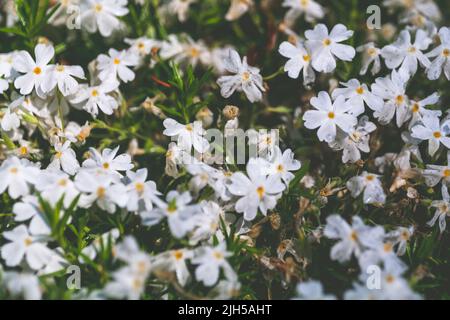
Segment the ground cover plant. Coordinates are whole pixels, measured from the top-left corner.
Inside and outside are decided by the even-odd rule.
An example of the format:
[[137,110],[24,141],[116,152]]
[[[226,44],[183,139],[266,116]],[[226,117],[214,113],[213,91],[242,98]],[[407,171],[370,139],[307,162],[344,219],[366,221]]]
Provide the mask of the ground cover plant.
[[450,234],[446,224],[450,214],[450,114],[450,11],[447,0],[324,1],[293,0],[1,0],[0,13],[0,299],[446,299],[450,298]]

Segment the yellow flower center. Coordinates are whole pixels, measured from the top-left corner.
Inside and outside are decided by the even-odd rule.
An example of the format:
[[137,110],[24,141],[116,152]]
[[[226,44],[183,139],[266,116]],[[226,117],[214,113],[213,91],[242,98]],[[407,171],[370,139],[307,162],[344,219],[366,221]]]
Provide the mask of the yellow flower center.
[[305,62],[309,62],[311,59],[311,58],[307,53],[306,55],[302,55],[304,56],[302,57]]
[[174,204],[169,204],[169,206],[167,208],[167,213],[170,215],[176,212],[177,210],[177,206]]
[[137,265],[138,269],[138,271],[141,275],[142,274],[146,271],[147,267],[146,269],[146,263],[143,261],[139,261]]
[[8,171],[12,174],[17,174],[18,172],[18,168],[14,167],[12,168]]
[[67,179],[64,179],[64,178],[60,180],[59,179],[58,184],[59,186],[64,187],[67,185]]
[[386,282],[389,283],[393,283],[395,279],[394,276],[390,275],[389,274],[386,278]]
[[442,53],[444,57],[450,57],[450,49],[444,49]]
[[408,231],[403,231],[401,234],[401,238],[404,240],[408,240],[410,237],[410,235]]
[[283,164],[282,166],[280,163],[277,167],[277,171],[279,172],[283,172],[284,170]]
[[248,72],[243,72],[242,76],[242,80],[244,81],[248,81],[250,78],[250,73]]
[[110,168],[110,164],[108,162],[104,162],[106,163],[103,163],[102,167],[106,170]]
[[65,69],[66,68],[62,65],[57,65],[56,67],[56,71],[61,72],[63,72]]
[[136,279],[133,280],[133,288],[136,290],[140,290],[142,286],[142,282],[141,280],[136,278]]
[[91,96],[93,97],[97,97],[99,94],[99,92],[95,89],[91,91]]
[[350,239],[353,241],[357,241],[358,239],[358,235],[356,231],[352,231],[350,235]]
[[179,260],[183,259],[183,257],[184,255],[182,250],[176,250],[176,252],[175,250],[173,254],[175,258],[175,259],[179,261]]
[[368,54],[373,57],[374,56],[377,54],[377,50],[376,49],[372,47],[373,48],[369,48],[367,51]]
[[25,238],[24,242],[27,247],[31,245],[33,241],[32,240],[30,237],[26,237],[28,238]]
[[366,178],[367,181],[372,181],[376,178],[372,175],[367,175]]
[[414,104],[413,104],[412,108],[412,112],[416,113],[420,110],[420,106],[416,103]]
[[359,95],[362,95],[364,92],[364,88],[360,86],[360,87],[357,88],[356,91]]
[[327,39],[323,40],[323,45],[325,46],[329,46],[331,44],[331,40],[329,38],[325,38]]
[[200,52],[197,48],[193,47],[192,47],[189,52],[191,57],[196,58],[200,56]]
[[139,182],[135,184],[135,188],[138,193],[142,194],[144,190],[144,184]]
[[116,65],[120,64],[121,61],[119,60],[121,59],[115,58],[113,61],[114,64]]
[[395,99],[395,103],[398,105],[400,105],[404,103],[404,96],[402,95],[398,95]]
[[213,254],[214,258],[216,258],[218,260],[222,260],[224,257],[222,253],[218,251],[215,251]]
[[28,152],[28,148],[26,146],[22,146],[21,148],[20,146],[20,151],[19,151],[21,155],[26,155]]
[[58,160],[59,159],[62,157],[62,153],[58,151],[59,152],[56,152],[55,156]]
[[33,69],[33,73],[36,75],[40,75],[42,73],[42,69],[40,67],[36,67]]
[[409,53],[415,53],[416,52],[416,48],[413,46],[411,46],[408,50]]
[[97,3],[94,7],[95,12],[99,13],[100,12],[102,11],[103,7],[102,5],[98,3],[98,5]]
[[303,7],[307,7],[309,4],[309,0],[300,0],[300,5]]
[[256,190],[257,193],[259,198],[262,199],[264,197],[265,189],[263,186],[259,186]]
[[440,131],[437,131],[433,133],[433,136],[437,139],[441,138],[442,135]]
[[335,113],[333,112],[329,112],[328,114],[328,118],[333,119],[335,118]]
[[450,169],[445,169],[443,172],[443,176],[446,177],[450,177]]
[[106,193],[106,189],[103,187],[99,187],[97,190],[97,197],[100,198],[104,198]]
[[388,242],[384,244],[383,249],[386,252],[391,252],[393,248],[393,246],[391,242]]
[[191,124],[189,124],[185,126],[186,130],[190,132],[194,131],[193,130],[193,128]]

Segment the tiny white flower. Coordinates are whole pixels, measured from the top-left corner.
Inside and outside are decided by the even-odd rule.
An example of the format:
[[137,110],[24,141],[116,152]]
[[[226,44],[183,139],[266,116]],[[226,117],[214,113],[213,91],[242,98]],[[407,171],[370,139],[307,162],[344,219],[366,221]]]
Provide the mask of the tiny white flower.
[[183,52],[184,48],[182,44],[176,35],[172,34],[167,37],[167,40],[163,41],[161,45],[161,48],[159,54],[161,58],[165,60],[174,58],[175,57]]
[[425,117],[440,117],[443,113],[439,110],[432,110],[424,108],[430,105],[436,105],[439,101],[440,97],[438,93],[434,93],[423,100],[418,101],[410,100],[410,111],[407,116],[406,120],[411,119],[409,126],[409,130],[416,124],[423,121],[421,120]]
[[144,57],[150,54],[154,48],[159,48],[160,44],[159,41],[145,37],[141,37],[136,39],[131,39],[127,38],[123,41],[131,46],[129,50],[136,55],[138,55],[142,57]]
[[49,168],[53,169],[58,168],[56,169],[61,169],[70,175],[74,175],[79,169],[80,165],[76,157],[75,151],[71,147],[71,142],[67,140],[64,144],[58,143],[54,146],[56,152],[52,159],[51,164],[50,162]]
[[294,79],[298,78],[301,71],[303,70],[304,85],[307,85],[315,81],[315,74],[313,69],[311,65],[311,55],[304,47],[299,41],[295,46],[289,42],[286,41],[280,44],[279,53],[285,57],[289,58],[288,62],[285,64],[284,71],[287,72],[289,77]]
[[86,0],[81,3],[80,13],[81,11],[81,25],[87,30],[92,33],[96,32],[98,29],[103,37],[109,37],[112,33],[114,31],[120,28],[120,21],[118,18],[126,15],[129,11],[127,8],[128,0]]
[[39,282],[39,278],[35,274],[31,273],[21,273],[10,271],[3,274],[2,280],[5,287],[10,294],[15,297],[20,296],[27,300],[40,300],[42,297],[42,290]]
[[446,217],[450,217],[450,198],[447,187],[444,183],[441,188],[442,196],[442,200],[436,200],[431,203],[431,207],[436,208],[435,213],[433,217],[427,224],[432,228],[438,220],[439,222],[439,227],[441,234],[446,228]]
[[408,113],[409,99],[405,92],[408,79],[406,74],[404,73],[393,70],[390,76],[382,78],[377,78],[375,83],[372,86],[372,93],[386,101],[383,106],[374,112],[374,115],[381,124],[385,125],[392,121],[392,120],[396,114],[396,123],[399,128],[406,120]]
[[435,58],[431,63],[430,67],[427,71],[427,75],[428,79],[433,80],[437,80],[441,75],[443,70],[447,79],[450,80],[450,28],[442,27],[439,31],[439,36],[441,44],[426,55],[430,58]]
[[335,70],[336,66],[336,58],[345,61],[351,61],[354,57],[356,53],[354,48],[348,45],[341,44],[340,42],[347,40],[353,35],[353,31],[349,30],[342,24],[335,25],[330,33],[324,24],[317,24],[313,30],[308,30],[305,32],[306,42],[306,46],[310,51],[312,55],[312,66],[316,71],[321,72],[329,73]]
[[262,100],[262,94],[265,90],[263,84],[263,80],[259,69],[248,65],[247,61],[247,57],[243,57],[242,61],[237,51],[230,49],[227,57],[224,62],[224,66],[227,71],[235,75],[222,76],[216,81],[221,88],[221,94],[224,98],[228,98],[237,90],[245,93],[250,102],[256,102]]
[[450,137],[446,136],[450,133],[445,131],[445,126],[448,125],[446,121],[440,124],[440,118],[433,116],[430,116],[422,118],[422,124],[419,124],[413,127],[411,131],[411,136],[418,139],[422,140],[428,140],[428,152],[430,156],[434,156],[434,155],[438,150],[441,143],[447,148],[450,148]]
[[81,88],[77,95],[71,102],[75,104],[81,104],[83,109],[92,114],[95,118],[99,113],[99,109],[106,114],[109,115],[113,114],[114,110],[118,108],[119,105],[117,101],[111,94],[118,88],[119,84],[116,80],[108,80],[96,86],[88,87]]
[[231,0],[231,4],[229,9],[225,17],[227,21],[231,21],[239,19],[242,16],[251,8],[254,4],[253,0]]
[[36,183],[36,189],[40,191],[43,199],[47,201],[52,205],[55,206],[60,199],[64,196],[64,201],[63,203],[65,208],[68,208],[72,203],[79,193],[74,184],[67,174],[61,171],[57,170],[43,170],[40,175],[38,180]]
[[102,54],[97,57],[98,64],[99,76],[100,80],[105,81],[112,78],[119,79],[126,83],[135,79],[135,73],[129,68],[138,65],[138,56],[131,52],[126,50],[118,51],[112,48],[108,51],[108,55]]
[[356,79],[352,79],[347,82],[341,82],[341,85],[345,88],[337,88],[333,90],[332,94],[332,98],[335,99],[342,95],[353,108],[349,110],[349,113],[355,116],[361,115],[365,110],[365,103],[371,110],[378,110],[382,107],[384,103],[382,99],[374,94],[370,92],[366,84],[362,84]]
[[336,300],[336,297],[333,295],[326,294],[323,292],[323,288],[321,283],[320,282],[311,280],[311,281],[299,283],[297,286],[297,296],[296,300]]
[[147,181],[147,169],[143,168],[145,169],[140,169],[135,172],[131,171],[127,171],[127,181],[126,188],[128,196],[127,209],[130,211],[149,211],[153,209],[153,203],[157,197],[160,193],[157,189],[156,185],[154,181]]
[[384,0],[383,3],[384,6],[394,8],[401,8],[410,13],[418,13],[422,14],[431,19],[438,21],[441,19],[442,15],[439,8],[436,3],[432,0],[416,0],[412,1],[398,0]]
[[89,153],[90,157],[82,163],[82,168],[91,171],[96,171],[100,174],[105,174],[114,178],[119,178],[122,176],[119,172],[128,170],[132,169],[134,165],[132,164],[130,155],[126,154],[127,153],[117,155],[119,150],[119,146],[115,147],[117,148],[111,149],[107,148],[103,149],[101,153],[94,148],[89,148]]
[[311,0],[284,0],[281,6],[290,8],[288,12],[286,13],[285,20],[291,25],[297,18],[303,14],[305,14],[305,20],[309,22],[313,22],[315,20],[324,18],[325,13],[323,8],[320,4],[315,1]]
[[407,245],[413,235],[414,231],[414,226],[412,226],[408,228],[404,227],[399,227],[393,231],[389,232],[386,236],[386,238],[391,239],[391,241],[395,244],[393,245],[397,245],[397,250],[396,252],[398,256],[403,256],[406,252]]
[[126,266],[121,268],[113,273],[111,282],[107,283],[103,291],[106,296],[111,297],[117,299],[123,299],[138,300],[144,292],[146,284],[146,277],[144,277],[140,274],[133,271],[130,267]]
[[73,94],[77,91],[78,87],[78,83],[75,78],[81,79],[85,79],[85,75],[83,69],[79,66],[69,66],[59,64],[48,66],[46,74],[45,79],[42,85],[44,92],[48,92],[52,91],[57,86],[59,90],[64,96],[66,96]]
[[199,248],[197,255],[191,260],[193,264],[198,265],[195,271],[195,275],[197,280],[202,282],[206,286],[213,286],[219,279],[220,269],[223,269],[225,275],[228,280],[236,280],[237,276],[232,269],[226,258],[230,257],[232,253],[226,250],[226,245],[223,241],[215,247],[211,247],[207,246]]
[[191,38],[187,36],[187,42],[183,44],[183,50],[180,55],[175,58],[175,62],[179,62],[181,63],[187,61],[190,66],[195,67],[199,63],[205,66],[208,66],[212,64],[212,60],[211,54],[209,48],[205,45],[203,41],[199,40],[200,41],[195,41]]
[[447,166],[433,165],[426,165],[426,169],[423,170],[423,175],[425,179],[425,182],[428,186],[433,187],[437,185],[442,179],[445,184],[450,183],[450,152],[447,152]]
[[356,176],[352,178],[347,182],[346,186],[350,191],[352,196],[356,198],[363,192],[363,200],[365,204],[384,204],[386,199],[385,193],[378,175],[371,174],[365,171],[359,176]]
[[397,272],[402,273],[407,269],[405,264],[397,255],[394,249],[394,243],[390,241],[370,241],[367,249],[363,252],[359,258],[359,263],[362,270],[367,270],[370,266],[382,264],[385,268],[392,270],[397,270]]
[[294,159],[294,154],[291,149],[286,149],[283,153],[277,145],[273,150],[273,151],[270,155],[269,162],[268,175],[278,177],[289,187],[289,184],[295,176],[291,171],[296,171],[300,169],[301,165],[300,161]]
[[381,54],[381,50],[375,46],[373,42],[370,42],[362,46],[356,48],[356,51],[361,52],[363,52],[363,56],[362,61],[363,65],[360,71],[360,75],[365,75],[367,72],[371,64],[373,63],[371,70],[372,75],[375,75],[380,72],[381,68],[381,60],[380,58]]
[[21,123],[20,118],[18,114],[19,110],[19,107],[16,102],[17,101],[13,101],[4,111],[3,118],[2,116],[1,123],[1,127],[4,131],[8,131],[15,130],[19,128]]
[[36,59],[35,61],[27,51],[20,51],[14,56],[13,67],[18,72],[23,74],[15,79],[14,86],[18,89],[22,95],[28,95],[35,89],[38,95],[42,96],[48,91],[43,88],[46,80],[46,76],[48,65],[53,58],[55,53],[53,46],[42,44],[38,44],[35,48],[35,55]]
[[162,219],[166,218],[172,235],[177,238],[181,238],[185,236],[187,232],[192,231],[193,225],[191,217],[199,211],[198,205],[188,205],[193,200],[187,191],[181,194],[176,191],[170,191],[167,196],[167,203],[160,201],[156,202],[157,208],[141,214],[143,220],[143,224],[151,226],[158,224]]
[[5,261],[7,266],[13,267],[18,265],[25,259],[30,268],[34,270],[38,270],[45,266],[50,260],[51,254],[51,250],[47,248],[46,244],[39,241],[38,237],[30,235],[25,225],[20,225],[12,230],[3,232],[3,237],[10,241],[1,247],[1,256]]
[[415,42],[411,44],[411,36],[409,30],[403,30],[400,34],[398,40],[391,45],[386,46],[382,49],[381,54],[388,68],[393,69],[400,67],[399,72],[405,73],[409,77],[413,76],[417,71],[419,62],[424,68],[428,68],[430,65],[430,60],[421,52],[428,48],[432,41],[428,36],[426,32],[419,28],[416,33]]
[[179,21],[184,23],[187,19],[188,12],[191,5],[191,4],[196,2],[198,0],[170,0],[170,1],[167,6],[168,9],[170,13],[176,15]]
[[251,158],[246,166],[247,175],[241,172],[234,173],[230,179],[231,183],[228,187],[230,193],[241,198],[235,203],[235,208],[238,213],[244,213],[244,220],[251,221],[257,216],[258,208],[265,216],[268,210],[274,209],[281,194],[286,188],[281,182],[279,176],[266,176],[264,168],[267,168],[267,161],[260,158]]
[[186,261],[193,258],[193,251],[186,249],[177,249],[173,250],[159,254],[153,258],[153,269],[156,271],[171,272],[175,272],[178,282],[183,286],[185,286],[188,280],[190,275],[189,271],[187,267]]
[[14,56],[17,52],[13,52],[9,53],[1,53],[0,56],[0,77],[5,77],[3,78],[8,79],[13,76],[14,70],[13,68]]
[[178,123],[176,120],[168,118],[169,119],[164,120],[163,124],[165,128],[163,134],[170,137],[174,137],[177,141],[179,147],[185,151],[190,153],[192,146],[196,152],[202,153],[206,152],[209,147],[208,141],[204,138],[205,134],[201,121],[196,121],[192,123],[185,125]]
[[211,201],[203,201],[200,203],[201,209],[201,213],[193,217],[193,221],[194,227],[192,234],[190,236],[190,244],[194,245],[203,240],[207,240],[211,238],[219,229],[220,223],[220,219],[223,218],[224,212],[222,208],[215,202]]
[[342,160],[344,164],[348,162],[354,163],[361,159],[361,151],[367,153],[370,151],[369,142],[370,137],[370,133],[376,130],[375,124],[369,121],[367,115],[360,118],[357,126],[347,133],[337,133],[336,140],[329,143],[330,147],[336,150],[343,150]]
[[309,110],[304,114],[303,119],[305,122],[305,127],[309,129],[314,129],[319,128],[317,135],[320,141],[324,141],[329,142],[335,139],[337,130],[336,125],[345,132],[349,132],[357,123],[357,118],[349,113],[353,106],[345,101],[344,96],[339,96],[333,104],[328,93],[323,91],[318,94],[318,97],[313,97],[310,102],[313,107],[318,110]]
[[38,167],[26,159],[20,159],[16,157],[10,157],[5,160],[0,167],[0,194],[4,192],[8,187],[8,193],[14,200],[22,196],[28,195],[30,191],[30,184],[35,184],[39,171]]
[[7,89],[8,91],[9,86],[9,82],[6,80],[1,78],[1,75],[0,77],[0,94],[3,94]]
[[112,214],[116,211],[116,205],[122,208],[126,206],[128,200],[125,186],[122,184],[113,184],[113,180],[111,176],[103,175],[100,177],[87,170],[82,170],[75,176],[75,185],[79,191],[83,193],[80,198],[79,203],[80,207],[85,208],[89,208],[94,202],[102,209]]
[[48,224],[45,219],[45,214],[40,207],[38,197],[30,195],[22,198],[20,202],[16,202],[13,207],[14,219],[21,222],[30,220],[29,225],[29,230],[32,235],[50,235],[51,230]]
[[358,216],[354,216],[352,220],[352,225],[350,225],[338,215],[334,214],[327,218],[327,223],[324,230],[324,235],[328,238],[338,240],[340,241],[332,247],[330,254],[331,259],[343,262],[350,260],[353,253],[358,258],[370,242],[380,238],[384,234],[384,230],[380,227],[372,228],[364,224],[362,220]]

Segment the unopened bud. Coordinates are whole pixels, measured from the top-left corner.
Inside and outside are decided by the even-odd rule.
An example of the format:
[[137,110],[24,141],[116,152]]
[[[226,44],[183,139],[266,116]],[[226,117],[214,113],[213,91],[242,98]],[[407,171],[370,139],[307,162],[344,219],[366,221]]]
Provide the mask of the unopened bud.
[[227,105],[223,110],[223,114],[226,119],[230,120],[234,119],[239,116],[239,113],[240,111],[238,107],[230,105]]

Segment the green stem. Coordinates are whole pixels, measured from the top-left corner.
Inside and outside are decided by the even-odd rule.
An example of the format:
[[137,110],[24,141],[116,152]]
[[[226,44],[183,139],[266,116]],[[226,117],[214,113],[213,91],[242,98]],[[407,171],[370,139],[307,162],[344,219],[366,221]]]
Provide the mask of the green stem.
[[264,77],[263,78],[264,81],[268,81],[271,80],[284,73],[284,67],[280,67],[276,72],[268,76]]

